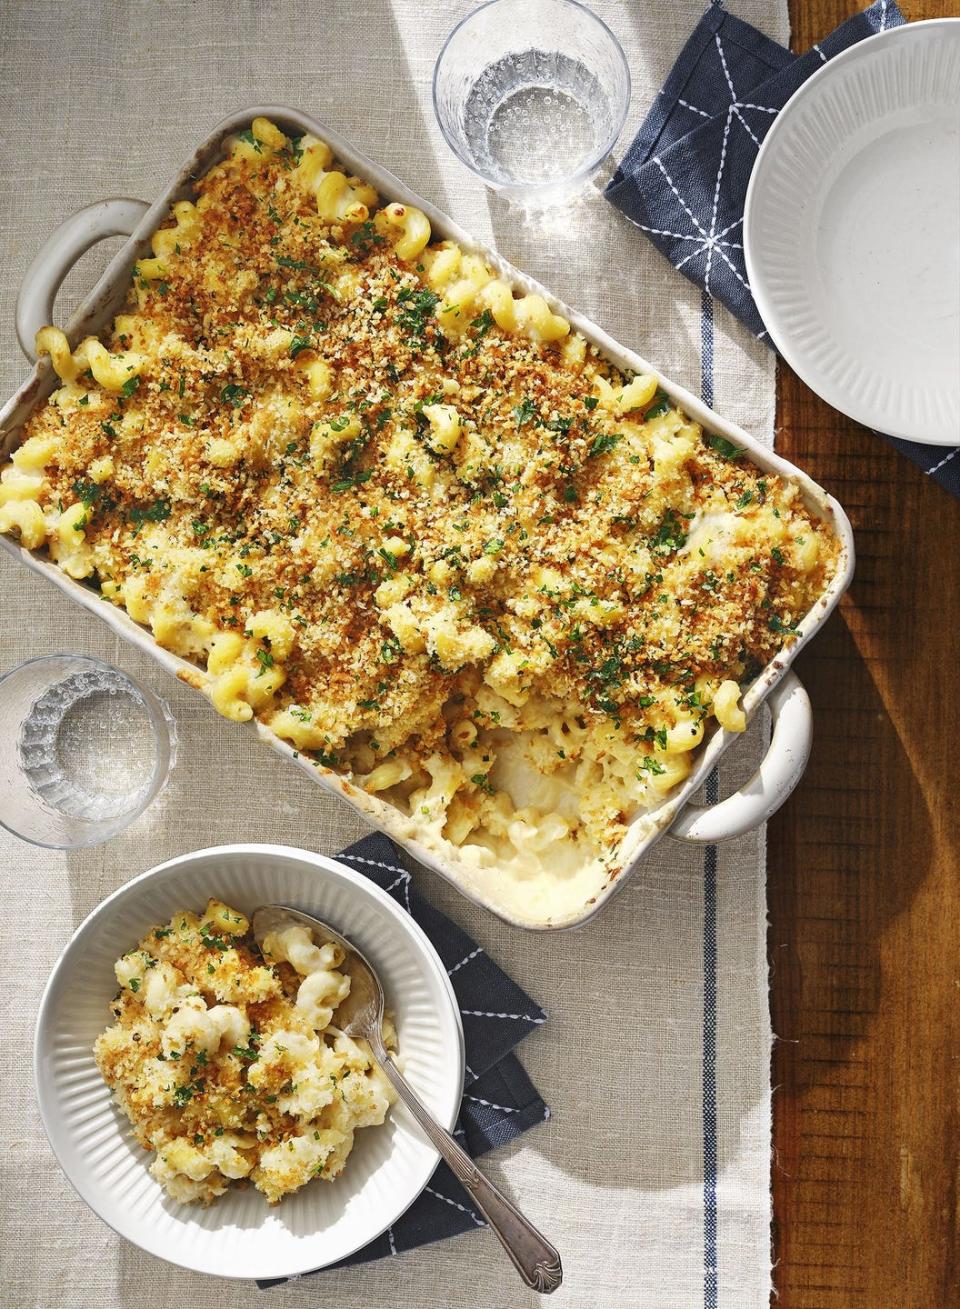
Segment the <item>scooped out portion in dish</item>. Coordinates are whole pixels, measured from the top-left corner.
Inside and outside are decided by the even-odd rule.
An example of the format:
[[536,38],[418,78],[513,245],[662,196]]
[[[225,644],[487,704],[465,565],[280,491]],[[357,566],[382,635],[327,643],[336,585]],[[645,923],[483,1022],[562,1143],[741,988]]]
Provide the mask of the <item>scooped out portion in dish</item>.
[[[152,930],[114,966],[120,990],[110,1006],[115,1022],[98,1037],[94,1049],[96,1064],[144,1148],[157,1154],[150,1171],[175,1201],[209,1203],[246,1178],[274,1205],[315,1178],[332,1182],[343,1171],[358,1128],[383,1124],[396,1095],[364,1041],[347,1037],[336,1025],[336,1010],[349,994],[350,981],[340,970],[342,948],[329,942],[317,947],[306,928],[295,921],[266,937],[262,955],[251,936],[247,919],[233,908],[211,898],[202,916],[183,910]],[[396,1032],[389,1016],[384,1023],[384,1038],[390,1052],[397,1052]]]
[[253,719],[310,761],[388,830],[485,879],[485,894],[532,918],[585,900],[619,869],[618,852],[634,815],[656,809],[683,781],[711,729],[744,730],[741,692],[793,637],[836,571],[839,543],[792,482],[756,467],[737,446],[688,419],[651,375],[619,371],[545,302],[510,286],[482,256],[433,237],[427,217],[340,170],[322,140],[289,138],[267,119],[256,119],[153,236],[153,254],[137,263],[127,306],[104,337],[71,345],[52,327],[38,336],[63,384],[33,416],[0,484],[0,528],[92,584],[196,668],[188,676],[229,719]]

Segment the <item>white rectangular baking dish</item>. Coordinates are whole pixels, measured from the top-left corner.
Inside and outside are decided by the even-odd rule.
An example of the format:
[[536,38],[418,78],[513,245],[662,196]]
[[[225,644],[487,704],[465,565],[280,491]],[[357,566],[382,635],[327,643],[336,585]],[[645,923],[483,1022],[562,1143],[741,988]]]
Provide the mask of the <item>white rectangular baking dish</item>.
[[[587,896],[546,913],[498,899],[495,872],[437,856],[418,842],[412,821],[390,805],[302,757],[259,724],[255,729],[272,748],[292,759],[324,788],[341,796],[426,865],[437,871],[467,896],[512,923],[539,931],[580,925],[592,917],[625,881],[650,847],[666,833],[692,841],[713,842],[739,835],[764,821],[787,798],[803,771],[810,748],[811,718],[807,695],[788,666],[833,609],[852,578],[854,553],[851,525],[838,503],[796,467],[764,448],[742,429],[716,415],[693,394],[663,378],[655,368],[474,239],[433,206],[322,123],[298,111],[278,106],[259,106],[235,112],[219,123],[153,204],[131,199],[106,199],[72,215],[53,233],[27,272],[17,305],[17,335],[28,358],[35,361],[34,338],[38,328],[53,321],[53,298],[71,266],[88,247],[111,235],[129,237],[65,327],[71,345],[107,327],[126,299],[134,261],[149,253],[149,238],[167,217],[172,202],[193,196],[193,184],[222,156],[224,141],[263,114],[295,137],[309,131],[327,142],[348,169],[371,182],[383,197],[415,205],[428,215],[435,237],[451,239],[480,254],[511,283],[537,293],[620,368],[656,374],[662,387],[694,420],[746,450],[754,464],[798,483],[809,507],[830,525],[841,546],[837,572],[827,591],[800,624],[797,641],[764,669],[742,699],[749,718],[766,698],[773,714],[774,728],[769,750],[758,772],[742,790],[711,808],[692,805],[691,799],[737,736],[718,729],[707,741],[688,780],[656,810],[636,816],[618,853],[617,872]],[[196,681],[196,667],[157,645],[151,634],[121,610],[104,603],[95,589],[70,578],[51,562],[0,535],[0,547],[49,580],[182,680]],[[43,359],[0,411],[0,454],[5,460],[20,441],[22,424],[59,382],[48,359]]]

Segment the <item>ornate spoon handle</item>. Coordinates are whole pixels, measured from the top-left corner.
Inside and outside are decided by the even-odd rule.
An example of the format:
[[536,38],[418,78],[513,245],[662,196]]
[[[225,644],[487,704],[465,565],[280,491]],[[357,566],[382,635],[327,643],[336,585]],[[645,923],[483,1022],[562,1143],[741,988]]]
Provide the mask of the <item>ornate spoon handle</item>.
[[405,1080],[385,1050],[374,1047],[374,1051],[386,1075],[405,1104],[471,1197],[501,1242],[526,1284],[541,1293],[549,1293],[561,1286],[562,1269],[559,1253],[496,1186],[481,1174],[470,1157],[447,1131],[440,1126]]

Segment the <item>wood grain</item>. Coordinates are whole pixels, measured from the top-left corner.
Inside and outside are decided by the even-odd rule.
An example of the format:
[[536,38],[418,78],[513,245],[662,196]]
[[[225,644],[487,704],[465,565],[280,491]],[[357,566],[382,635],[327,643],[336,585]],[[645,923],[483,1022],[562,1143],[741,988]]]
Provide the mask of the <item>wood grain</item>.
[[[796,665],[815,703],[815,748],[804,782],[769,830],[770,957],[774,1032],[774,1142],[775,1280],[781,1309],[947,1309],[960,1305],[960,774],[960,716],[956,690],[960,636],[960,504],[883,441],[824,405],[781,363],[778,387],[778,449],[834,493],[852,517],[858,551],[857,575],[838,612]],[[805,50],[860,7],[850,0],[790,0],[794,49]],[[960,15],[958,0],[913,0],[903,8],[910,19]]]

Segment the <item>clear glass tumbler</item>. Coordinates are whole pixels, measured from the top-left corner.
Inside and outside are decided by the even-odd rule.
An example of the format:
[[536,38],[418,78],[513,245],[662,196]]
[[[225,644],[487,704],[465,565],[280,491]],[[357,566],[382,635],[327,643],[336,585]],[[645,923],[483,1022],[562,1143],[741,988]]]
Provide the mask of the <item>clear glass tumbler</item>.
[[74,654],[58,654],[26,661],[0,678],[0,824],[15,835],[40,846],[62,849],[90,846],[110,839],[140,815],[160,792],[176,759],[176,728],[170,709],[147,687],[101,660]]
[[471,13],[451,32],[436,63],[433,84],[434,111],[445,138],[460,160],[492,187],[517,199],[521,204],[544,205],[561,202],[580,188],[603,161],[620,135],[630,102],[630,74],[622,48],[606,24],[576,0],[491,0]]

